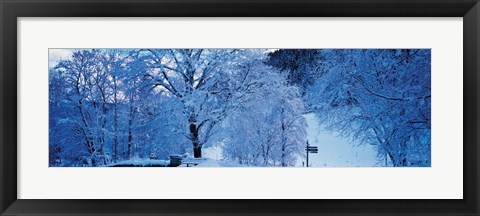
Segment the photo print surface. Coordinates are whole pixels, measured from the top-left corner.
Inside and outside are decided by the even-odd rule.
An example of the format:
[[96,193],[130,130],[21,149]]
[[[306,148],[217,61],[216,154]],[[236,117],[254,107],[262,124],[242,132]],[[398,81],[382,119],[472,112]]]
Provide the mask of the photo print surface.
[[431,49],[161,49],[49,49],[49,167],[303,167],[431,167]]

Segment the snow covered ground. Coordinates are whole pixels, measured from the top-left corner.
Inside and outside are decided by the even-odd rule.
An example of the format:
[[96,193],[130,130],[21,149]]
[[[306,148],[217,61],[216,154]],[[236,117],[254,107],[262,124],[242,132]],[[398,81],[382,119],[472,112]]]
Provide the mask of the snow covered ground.
[[[315,114],[307,114],[305,116],[308,125],[307,134],[307,138],[311,146],[318,146],[318,154],[309,154],[309,164],[313,167],[350,167],[354,166],[369,167],[376,165],[376,153],[372,146],[368,145],[356,146],[351,144],[347,139],[338,137],[333,134],[331,134],[321,128],[318,122],[315,118]],[[298,165],[302,167],[302,161],[298,161]]]
[[107,166],[111,167],[164,167],[168,166],[170,162],[167,160],[126,160],[128,161],[123,161],[116,163],[114,163]]
[[213,147],[204,148],[202,151],[202,157],[206,159],[205,162],[203,162],[197,166],[195,167],[243,167],[243,165],[233,162],[226,161],[222,160],[222,152],[221,148],[217,146],[213,146]]
[[222,160],[216,160],[208,158],[206,158],[203,162],[193,167],[244,167],[241,165],[236,163],[224,161]]

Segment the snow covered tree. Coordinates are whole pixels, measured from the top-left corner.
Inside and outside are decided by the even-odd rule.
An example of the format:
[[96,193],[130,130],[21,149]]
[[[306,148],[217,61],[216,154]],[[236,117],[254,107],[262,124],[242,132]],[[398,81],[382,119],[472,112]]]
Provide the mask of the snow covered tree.
[[201,151],[203,146],[207,143],[212,135],[213,128],[226,117],[226,113],[233,106],[232,101],[232,96],[235,90],[238,90],[236,80],[229,78],[234,76],[241,68],[246,52],[241,50],[217,49],[149,49],[147,50],[139,50],[139,62],[143,63],[144,76],[150,83],[152,88],[174,98],[182,105],[181,109],[177,111],[176,115],[181,115],[180,119],[185,119],[187,122],[184,136],[191,141],[193,149],[193,154],[196,159],[202,157]]
[[76,103],[65,99],[65,98],[69,97],[70,93],[65,91],[67,86],[59,72],[53,69],[50,69],[49,74],[49,114],[50,118],[49,123],[49,164],[51,165],[60,166],[65,164],[70,165],[69,162],[71,158],[77,158],[81,156],[78,153],[82,151],[83,143],[78,143],[75,137],[79,135],[76,129],[75,119],[70,118],[72,114],[71,110],[76,110]]
[[275,70],[265,65],[261,58],[257,60],[245,65],[243,76],[244,83],[251,83],[240,87],[244,88],[236,98],[236,106],[229,112],[222,129],[223,133],[217,134],[222,138],[223,148],[223,154],[225,159],[238,162],[241,164],[253,166],[294,166],[297,160],[301,155],[306,136],[305,130],[306,126],[305,120],[303,116],[305,109],[299,93],[297,87],[288,85],[286,79]]
[[86,152],[88,152],[88,157],[84,158],[87,164],[97,165],[97,163],[103,164],[107,163],[107,156],[104,151],[107,122],[107,105],[110,95],[108,80],[109,75],[105,67],[102,63],[102,56],[98,50],[86,50],[73,53],[72,60],[61,61],[57,66],[56,69],[65,82],[65,88],[63,89],[69,102],[75,104],[75,111],[79,114],[69,119],[73,124],[70,128],[76,131],[76,135],[82,137]]
[[332,130],[352,138],[359,143],[368,143],[377,146],[379,158],[383,160],[385,165],[391,164],[395,166],[430,166],[431,84],[430,50],[375,50],[323,50],[322,52],[329,66],[310,88],[307,96],[311,109],[315,111],[321,122]]
[[296,85],[300,89],[300,93],[303,95],[305,94],[307,87],[313,83],[315,79],[316,73],[321,66],[323,62],[319,54],[319,50],[315,49],[281,49],[274,52],[269,53],[268,56],[267,64],[277,68],[284,73],[285,73],[287,80],[290,85]]

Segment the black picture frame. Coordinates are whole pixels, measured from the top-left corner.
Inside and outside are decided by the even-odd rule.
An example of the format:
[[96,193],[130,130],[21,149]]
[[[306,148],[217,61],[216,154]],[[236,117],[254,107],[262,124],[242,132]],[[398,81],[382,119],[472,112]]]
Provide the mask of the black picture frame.
[[[0,0],[1,27],[0,120],[0,177],[0,205],[1,215],[479,215],[479,144],[478,136],[479,98],[480,6],[477,0],[295,0],[127,0],[110,1],[106,0]],[[158,16],[177,17],[304,17],[463,17],[463,47],[464,121],[463,189],[464,199],[456,200],[435,199],[431,200],[35,200],[17,199],[17,37],[17,17],[156,17]]]

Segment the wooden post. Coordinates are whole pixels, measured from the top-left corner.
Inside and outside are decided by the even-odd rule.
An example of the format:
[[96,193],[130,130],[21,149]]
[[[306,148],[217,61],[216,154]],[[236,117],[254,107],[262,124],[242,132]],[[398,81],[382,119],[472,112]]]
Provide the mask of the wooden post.
[[306,167],[310,166],[309,165],[309,149],[308,151],[309,144],[307,139],[306,157]]

